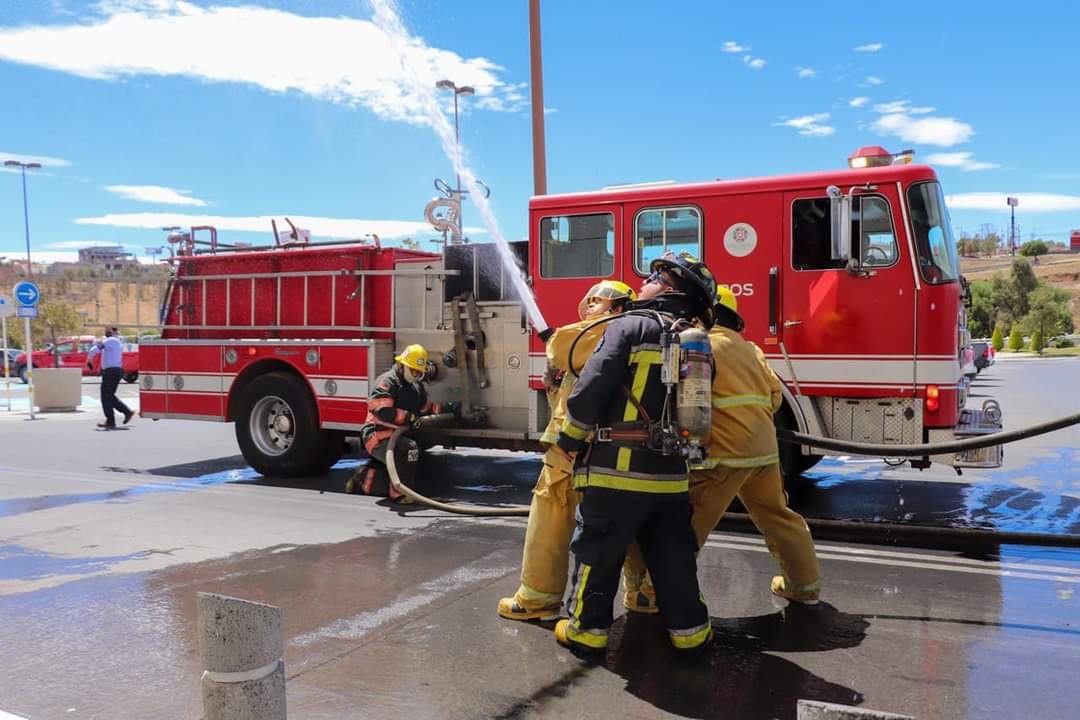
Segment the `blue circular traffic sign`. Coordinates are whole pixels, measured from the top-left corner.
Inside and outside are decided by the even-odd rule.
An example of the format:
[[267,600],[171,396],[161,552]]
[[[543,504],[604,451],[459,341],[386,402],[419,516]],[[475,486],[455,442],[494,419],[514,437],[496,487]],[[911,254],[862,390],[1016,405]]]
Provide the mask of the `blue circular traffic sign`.
[[38,286],[32,281],[21,281],[14,286],[13,294],[17,302],[24,307],[33,307],[37,305],[40,299],[40,291]]

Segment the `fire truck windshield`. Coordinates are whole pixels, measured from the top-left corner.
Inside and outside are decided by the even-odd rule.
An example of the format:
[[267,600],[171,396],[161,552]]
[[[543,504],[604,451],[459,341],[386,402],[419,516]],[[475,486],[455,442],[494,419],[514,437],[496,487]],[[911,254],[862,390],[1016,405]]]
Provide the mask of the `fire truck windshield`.
[[937,181],[914,184],[908,190],[908,198],[915,243],[918,254],[921,274],[926,283],[937,284],[955,281],[959,275],[956,246],[941,187]]

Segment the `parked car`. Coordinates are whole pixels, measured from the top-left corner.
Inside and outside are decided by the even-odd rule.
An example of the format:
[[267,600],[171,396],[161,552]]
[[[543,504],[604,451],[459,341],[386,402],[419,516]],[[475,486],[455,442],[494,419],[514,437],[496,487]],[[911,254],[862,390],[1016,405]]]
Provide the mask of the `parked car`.
[[969,380],[973,380],[979,373],[974,361],[975,353],[972,345],[968,344],[961,352],[961,358],[962,372]]
[[15,372],[17,359],[22,352],[19,348],[0,348],[3,355],[0,355],[0,378],[4,377],[4,373],[5,367],[3,363],[3,358],[5,354],[7,358],[7,370],[10,377],[16,377],[17,373]]
[[994,364],[996,352],[992,344],[985,341],[976,341],[973,343],[974,355],[974,363],[978,372],[989,366]]
[[[32,355],[32,368],[50,368],[58,365],[62,368],[79,368],[84,376],[101,375],[101,353],[96,355],[91,366],[87,368],[87,357],[90,349],[97,340],[94,336],[79,336],[60,339],[54,348],[35,351]],[[137,381],[139,369],[138,354],[138,346],[126,342],[122,356],[123,379],[130,384]],[[25,352],[19,354],[15,362],[15,373],[24,383],[28,382]]]

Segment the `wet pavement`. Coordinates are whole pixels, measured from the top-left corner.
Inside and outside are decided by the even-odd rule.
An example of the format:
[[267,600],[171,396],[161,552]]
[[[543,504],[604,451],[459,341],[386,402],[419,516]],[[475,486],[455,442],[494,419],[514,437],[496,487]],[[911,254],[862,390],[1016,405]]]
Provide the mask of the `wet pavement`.
[[[357,463],[346,461],[326,476],[287,483],[263,481],[238,459],[230,425],[136,421],[128,433],[92,433],[92,413],[0,421],[0,711],[31,718],[200,718],[195,593],[210,590],[283,607],[290,716],[300,718],[405,717],[413,718],[648,717],[794,718],[797,698],[810,698],[935,718],[1074,718],[1080,694],[1073,681],[1080,658],[1078,598],[1080,551],[992,544],[959,549],[884,547],[819,540],[826,601],[815,608],[789,607],[767,593],[774,564],[757,535],[714,532],[700,558],[700,575],[720,642],[694,662],[675,657],[655,618],[620,616],[603,662],[586,664],[556,645],[549,627],[503,621],[494,612],[498,598],[515,590],[524,524],[520,519],[471,520],[333,492]],[[793,499],[812,516],[1077,533],[1078,433],[1068,431],[1009,449],[1004,469],[956,474],[939,468],[922,474],[864,460],[828,459],[817,467]],[[537,469],[533,455],[433,453],[429,493],[481,505],[525,503]],[[1032,397],[1026,363],[1063,363],[1039,360],[997,364],[979,383],[997,384],[1010,428],[1041,420],[1070,402],[1059,393]],[[1080,363],[1036,368],[1040,381],[1060,377],[1075,387]]]

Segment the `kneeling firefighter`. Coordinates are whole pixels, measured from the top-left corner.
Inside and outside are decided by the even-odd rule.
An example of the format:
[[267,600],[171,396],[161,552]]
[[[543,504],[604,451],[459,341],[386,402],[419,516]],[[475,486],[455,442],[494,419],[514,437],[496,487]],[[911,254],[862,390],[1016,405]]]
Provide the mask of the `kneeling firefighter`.
[[[447,413],[460,414],[460,403],[435,404],[429,401],[424,386],[428,370],[428,353],[422,345],[414,344],[407,347],[396,357],[394,366],[377,378],[374,389],[368,401],[368,412],[365,423],[360,432],[361,441],[371,460],[367,466],[359,469],[346,485],[346,492],[360,491],[364,494],[383,496],[399,502],[407,502],[405,496],[396,490],[390,482],[386,466],[386,454],[390,436],[401,426],[420,427],[419,419],[426,415]],[[419,455],[419,448],[414,438],[404,437],[398,442],[397,451],[412,461],[413,467]]]
[[[689,494],[693,509],[692,524],[699,548],[703,546],[709,534],[721,519],[735,496],[739,497],[783,574],[772,578],[771,592],[788,600],[806,604],[817,604],[820,588],[820,569],[809,529],[803,517],[789,508],[784,490],[773,416],[782,403],[782,386],[759,347],[741,336],[744,323],[738,312],[737,300],[729,288],[721,286],[718,291],[714,325],[708,336],[717,371],[711,387],[712,420],[707,458],[691,468]],[[654,593],[647,579],[641,553],[629,552],[623,575],[627,598]],[[648,612],[648,602],[639,608],[627,602],[630,609]]]
[[[560,620],[554,629],[558,643],[578,650],[601,651],[606,648],[623,559],[629,545],[637,540],[655,583],[659,610],[674,646],[681,651],[699,649],[713,637],[707,609],[702,600],[696,573],[696,544],[690,525],[687,455],[678,427],[672,424],[676,394],[681,394],[679,332],[690,332],[696,320],[710,327],[716,287],[712,273],[693,256],[668,253],[651,263],[650,272],[630,310],[610,321],[600,343],[587,362],[567,403],[567,414],[558,438],[558,447],[577,456],[573,484],[582,491],[572,543],[575,565],[568,605],[569,619]],[[705,358],[705,389],[709,372],[707,351],[697,350],[696,354]],[[704,399],[707,426],[707,393]]]
[[607,314],[622,312],[627,303],[637,298],[635,292],[625,283],[609,280],[593,285],[579,304],[579,322],[560,327],[549,339],[546,346],[548,399],[551,418],[540,441],[547,446],[543,459],[543,467],[533,492],[524,546],[520,584],[514,596],[499,599],[497,613],[504,618],[516,620],[550,620],[559,616],[568,575],[569,545],[574,528],[578,494],[572,486],[572,464],[567,454],[554,446],[565,416],[566,401],[575,385],[576,377],[570,370],[570,348],[574,345],[574,370],[579,371],[603,334],[603,325],[583,332],[595,320]]

